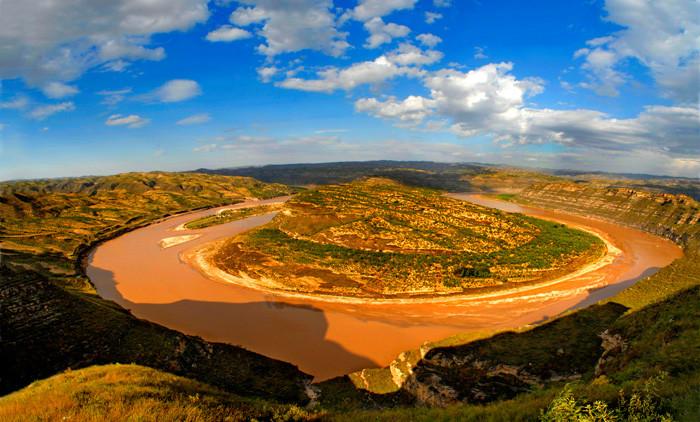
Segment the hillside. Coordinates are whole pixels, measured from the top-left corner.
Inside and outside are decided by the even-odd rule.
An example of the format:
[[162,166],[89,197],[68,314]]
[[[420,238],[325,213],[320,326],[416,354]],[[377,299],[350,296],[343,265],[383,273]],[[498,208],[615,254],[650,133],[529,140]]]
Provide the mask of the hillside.
[[103,420],[114,421],[136,420],[141,421],[212,421],[287,420],[316,420],[316,415],[296,406],[276,404],[259,399],[242,397],[202,383],[137,365],[106,365],[65,372],[35,383],[19,391],[0,398],[0,420],[8,422],[23,422],[29,420],[60,420],[83,421]]
[[[447,339],[441,347],[415,353],[415,359],[377,374],[377,382],[392,380],[392,371],[402,370],[405,378],[392,394],[375,394],[357,388],[348,376],[318,384],[320,407],[311,412],[279,402],[303,404],[309,401],[306,388],[310,378],[292,366],[228,345],[211,343],[136,319],[125,310],[94,295],[77,262],[90,242],[98,241],[185,209],[231,203],[253,193],[238,185],[257,182],[219,176],[230,183],[204,195],[172,185],[157,194],[181,198],[163,209],[151,200],[152,190],[140,191],[142,175],[114,200],[108,184],[95,191],[72,192],[78,184],[50,181],[1,184],[3,258],[0,279],[0,383],[2,395],[68,369],[119,362],[145,365],[155,369],[130,366],[98,366],[58,375],[0,399],[0,419],[9,419],[20,412],[51,420],[56,415],[46,403],[77,420],[109,419],[113,416],[158,420],[182,419],[184,414],[192,420],[251,419],[294,420],[316,418],[335,420],[536,420],[543,410],[565,401],[570,408],[599,401],[621,420],[658,420],[667,413],[676,420],[696,421],[700,415],[700,248],[698,203],[689,197],[614,187],[608,184],[561,182],[534,184],[511,199],[519,202],[607,219],[666,236],[684,246],[686,256],[605,302],[530,329],[471,339]],[[70,232],[65,244],[38,229],[71,222],[72,214],[95,219],[80,232]],[[24,216],[37,221],[27,228],[26,237],[8,237],[9,229],[20,235]],[[115,214],[87,212],[77,204],[87,204],[87,209],[114,205]],[[347,244],[348,238],[321,232],[335,246]],[[128,204],[140,202],[152,212],[136,213]],[[280,195],[288,192],[285,187],[259,185]],[[206,184],[208,175],[176,175],[185,179],[192,177]],[[300,227],[293,228],[306,236],[316,236]],[[409,244],[415,247],[416,237],[408,236]]]
[[103,177],[0,184],[0,236],[2,251],[0,274],[0,358],[3,362],[0,372],[0,392],[4,393],[68,368],[78,368],[98,363],[133,362],[206,381],[231,391],[286,401],[307,401],[303,386],[311,379],[293,366],[230,345],[209,343],[135,318],[127,311],[97,296],[82,269],[81,260],[91,245],[171,214],[199,208],[239,202],[248,197],[267,197],[290,193],[289,189],[280,185],[268,185],[248,178],[162,173],[140,173]]
[[[623,409],[619,393],[648,395],[645,405],[651,413],[639,420],[660,420],[662,414],[667,413],[678,420],[696,421],[700,414],[700,259],[700,205],[688,197],[598,186],[589,184],[557,183],[535,186],[512,198],[518,202],[606,219],[667,236],[684,246],[685,256],[660,271],[598,305],[575,312],[530,330],[498,334],[492,337],[427,351],[401,370],[408,374],[396,393],[355,395],[343,404],[346,408],[369,408],[391,396],[400,397],[402,405],[395,411],[366,411],[352,416],[380,420],[431,420],[443,418],[463,418],[467,420],[533,420],[567,383],[573,388],[572,400],[589,404],[596,400],[608,403],[623,415],[619,420],[630,420],[629,409]],[[328,387],[336,391],[353,391],[354,387],[349,378],[328,381]],[[439,405],[447,408],[422,411],[417,416],[406,407],[408,403]],[[470,406],[475,402],[493,403],[486,408]],[[385,382],[386,376],[376,373],[377,382]]]
[[440,191],[409,187],[387,179],[370,178],[343,185],[332,185],[304,191],[289,201],[271,223],[236,237],[226,242],[211,255],[212,263],[233,276],[258,279],[268,287],[300,292],[369,297],[412,294],[455,293],[486,287],[507,287],[515,284],[532,283],[561,274],[600,255],[605,247],[593,235],[552,223],[520,215],[509,214],[446,197]]

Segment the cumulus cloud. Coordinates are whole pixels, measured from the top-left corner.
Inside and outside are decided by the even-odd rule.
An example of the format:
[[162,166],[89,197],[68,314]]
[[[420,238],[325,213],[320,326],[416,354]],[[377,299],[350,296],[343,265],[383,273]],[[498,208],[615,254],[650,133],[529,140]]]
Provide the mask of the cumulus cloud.
[[73,102],[64,102],[60,103],[38,106],[32,109],[29,114],[30,117],[37,120],[42,120],[51,116],[52,115],[57,113],[71,111],[75,109],[75,106]]
[[526,99],[542,92],[543,82],[536,79],[517,79],[511,72],[513,64],[507,63],[489,64],[464,73],[453,69],[444,69],[425,74],[422,82],[430,92],[430,97],[410,96],[402,100],[391,97],[385,100],[363,98],[355,103],[356,110],[381,118],[394,120],[401,124],[408,122],[415,126],[429,117],[448,118],[451,132],[463,137],[489,135],[504,145],[539,143],[557,143],[571,147],[591,150],[630,151],[647,151],[681,159],[700,154],[700,111],[695,107],[648,106],[636,118],[616,119],[605,113],[586,109],[564,110],[531,108],[526,106]]
[[423,74],[422,66],[436,62],[442,58],[442,53],[434,50],[423,50],[409,43],[403,43],[398,48],[378,57],[374,60],[355,63],[345,68],[330,67],[317,72],[315,79],[307,79],[299,77],[289,77],[275,84],[284,88],[316,92],[324,92],[328,93],[340,90],[348,91],[362,85],[376,85],[398,76],[418,77]]
[[168,103],[184,101],[200,95],[202,92],[198,83],[194,80],[180,79],[175,79],[167,82],[150,94],[146,94],[146,99]]
[[142,127],[149,123],[150,120],[134,114],[130,115],[125,115],[116,114],[109,116],[105,123],[106,125],[111,126],[125,126],[132,129]]
[[385,101],[379,101],[374,98],[364,98],[360,99],[355,102],[355,110],[359,112],[364,112],[380,118],[389,119],[394,119],[411,124],[416,124],[422,122],[426,117],[432,113],[433,105],[434,101],[420,96],[410,96],[402,100],[398,101],[395,97],[391,97]]
[[69,81],[78,77],[89,68],[122,60],[161,60],[165,55],[164,49],[151,46],[151,35],[179,30],[185,30],[208,18],[207,0],[123,0],[107,1],[77,0],[69,2],[30,2],[19,0],[3,1],[0,16],[0,79],[22,78],[31,85],[40,86],[50,81]]
[[370,34],[366,42],[365,47],[372,49],[376,48],[383,44],[391,42],[395,38],[405,37],[410,33],[410,29],[406,26],[392,23],[386,23],[379,17],[375,17],[364,23],[364,26]]
[[373,18],[385,16],[397,10],[412,9],[414,6],[417,0],[360,0],[357,6],[352,11],[352,15],[356,20],[367,21]]
[[443,15],[439,13],[427,11],[425,13],[425,22],[428,24],[432,24],[438,20],[443,18]]
[[253,35],[251,33],[243,29],[234,27],[230,25],[224,25],[208,33],[205,38],[209,41],[214,42],[230,42],[243,39],[249,38]]
[[268,82],[277,74],[279,73],[280,69],[275,66],[264,66],[257,69],[257,72],[261,80],[262,81],[267,83]]
[[390,62],[403,66],[417,65],[418,66],[428,65],[436,62],[442,59],[443,55],[441,52],[434,50],[423,50],[409,43],[401,43],[398,48],[388,53],[387,57]]
[[700,22],[700,3],[693,0],[682,0],[660,1],[646,0],[631,2],[627,0],[606,0],[605,7],[608,13],[607,19],[625,28],[609,36],[589,40],[586,47],[577,51],[575,57],[583,59],[582,66],[589,80],[581,85],[594,90],[599,94],[613,96],[618,95],[619,87],[630,79],[621,69],[627,60],[635,59],[648,68],[664,95],[684,103],[697,101],[700,88]]
[[345,69],[329,68],[318,72],[318,79],[306,79],[294,77],[286,79],[276,84],[281,87],[306,91],[321,92],[332,92],[338,90],[350,90],[360,85],[369,84],[377,84],[402,74],[406,74],[407,69],[399,67],[385,56],[382,55],[373,61],[367,61],[354,64]]
[[54,99],[59,99],[76,95],[79,91],[76,87],[72,86],[59,82],[50,82],[41,88],[42,92],[48,97]]
[[210,114],[206,113],[202,113],[198,114],[195,114],[182,119],[176,122],[177,125],[193,125],[205,123],[211,120]]
[[433,34],[427,33],[423,33],[425,34],[419,34],[416,38],[420,43],[428,47],[434,47],[441,42],[443,42],[441,38]]
[[257,32],[260,36],[264,37],[266,42],[257,47],[260,52],[270,57],[283,53],[300,51],[307,49],[321,51],[332,56],[341,56],[349,45],[345,40],[346,34],[339,32],[336,27],[336,18],[330,9],[333,5],[331,0],[242,0],[243,6],[236,8],[230,18],[233,24],[244,27],[251,25],[263,25]]

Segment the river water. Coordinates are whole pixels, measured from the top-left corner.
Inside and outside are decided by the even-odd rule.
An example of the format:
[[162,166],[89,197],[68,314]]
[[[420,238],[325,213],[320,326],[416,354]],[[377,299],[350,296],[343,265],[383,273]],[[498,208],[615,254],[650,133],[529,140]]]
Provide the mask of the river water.
[[[183,252],[211,241],[235,235],[270,221],[275,214],[262,215],[199,230],[181,230],[182,223],[225,209],[278,202],[287,198],[256,201],[181,215],[128,233],[99,245],[90,255],[87,273],[100,295],[130,310],[136,316],[207,340],[235,344],[267,356],[290,362],[321,380],[363,369],[387,365],[403,351],[416,348],[426,341],[434,341],[456,334],[517,327],[553,317],[568,309],[583,306],[612,295],[623,288],[667,265],[682,255],[681,249],[668,240],[606,222],[567,214],[524,207],[471,194],[457,194],[452,196],[487,206],[559,221],[595,232],[622,251],[609,265],[553,285],[531,288],[526,291],[440,303],[394,304],[352,304],[283,297],[212,280],[180,260]],[[162,249],[159,243],[165,237],[198,234],[196,239]]]

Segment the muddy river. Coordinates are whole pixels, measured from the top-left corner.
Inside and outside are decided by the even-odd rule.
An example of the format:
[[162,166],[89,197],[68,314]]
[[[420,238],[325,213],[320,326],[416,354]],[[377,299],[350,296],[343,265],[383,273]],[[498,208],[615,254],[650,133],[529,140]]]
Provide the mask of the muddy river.
[[606,265],[562,281],[520,291],[434,303],[337,303],[301,298],[284,297],[213,280],[186,264],[181,258],[184,252],[212,241],[237,234],[270,221],[275,214],[268,214],[198,230],[183,230],[182,223],[226,209],[281,202],[287,198],[249,202],[177,216],[128,233],[98,246],[90,255],[87,273],[102,297],[115,301],[138,317],[208,340],[239,345],[264,355],[290,362],[321,380],[361,369],[388,365],[402,351],[418,348],[423,342],[438,340],[454,334],[516,327],[553,317],[568,309],[588,305],[611,295],[658,270],[682,255],[682,251],[670,241],[636,230],[593,219],[526,207],[469,194],[458,194],[452,196],[511,212],[517,212],[562,222],[594,232],[620,251]]

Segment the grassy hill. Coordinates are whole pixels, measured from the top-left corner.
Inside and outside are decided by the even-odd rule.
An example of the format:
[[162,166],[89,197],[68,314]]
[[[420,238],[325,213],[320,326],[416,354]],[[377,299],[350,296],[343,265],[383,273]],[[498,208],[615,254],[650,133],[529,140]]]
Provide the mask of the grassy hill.
[[151,173],[131,173],[111,176],[12,182],[0,183],[0,245],[6,265],[19,266],[39,272],[56,280],[60,278],[63,282],[90,289],[89,284],[74,284],[83,280],[75,266],[76,261],[89,245],[171,214],[218,205],[233,204],[249,198],[267,198],[289,194],[291,189],[283,185],[263,183],[250,178],[155,172]]
[[133,362],[202,380],[238,393],[286,401],[303,402],[308,400],[304,388],[310,377],[290,365],[230,345],[209,343],[135,318],[127,311],[97,296],[84,273],[80,261],[91,245],[171,214],[199,208],[239,202],[249,197],[268,197],[291,193],[286,186],[265,184],[248,178],[164,173],[139,173],[102,177],[0,184],[0,235],[2,254],[0,265],[0,357],[0,392],[4,393],[68,368],[78,368],[98,363]]
[[106,365],[65,372],[34,383],[19,391],[0,398],[0,420],[8,422],[22,422],[30,420],[111,421],[210,421],[295,420],[304,421],[317,419],[316,415],[294,405],[275,404],[264,400],[236,395],[200,382],[137,365]]
[[343,185],[332,185],[304,191],[289,201],[271,223],[231,239],[212,255],[212,263],[232,274],[274,281],[282,289],[305,292],[368,296],[411,294],[456,293],[484,287],[507,287],[519,283],[533,282],[557,275],[600,255],[604,249],[601,241],[588,233],[525,216],[506,213],[446,197],[440,191],[406,186],[388,179],[370,178]]
[[[564,406],[585,413],[585,406],[599,401],[598,407],[617,415],[615,420],[661,420],[666,414],[677,420],[696,421],[700,416],[700,224],[700,204],[686,196],[654,193],[585,183],[568,182],[534,186],[511,198],[518,202],[606,219],[668,237],[684,247],[685,256],[651,276],[598,305],[575,312],[530,330],[498,334],[492,337],[446,347],[434,348],[402,368],[408,375],[398,392],[387,394],[345,395],[349,398],[341,405],[350,412],[338,419],[365,418],[379,420],[436,420],[458,418],[466,420],[535,420],[548,407]],[[356,408],[370,409],[378,402],[392,396],[401,398],[401,405],[394,410],[367,410],[357,413]],[[328,387],[336,391],[355,391],[349,378],[330,381]],[[407,403],[432,404],[446,407],[415,412]],[[469,404],[479,401],[489,403],[482,407]],[[376,373],[377,382],[384,382],[381,373]],[[571,420],[567,416],[548,420]],[[570,393],[562,392],[568,383]],[[647,410],[634,409],[638,404]]]
[[[659,420],[667,415],[683,422],[700,420],[700,247],[698,203],[685,196],[662,194],[599,182],[575,183],[558,180],[538,185],[533,177],[513,200],[616,221],[673,239],[684,247],[686,256],[601,304],[530,329],[472,340],[454,340],[417,358],[401,370],[407,371],[405,387],[391,394],[375,394],[356,388],[347,376],[320,384],[320,407],[310,412],[285,403],[306,404],[305,387],[310,378],[292,366],[228,345],[211,343],[136,319],[125,310],[94,295],[77,262],[89,244],[186,209],[237,202],[246,196],[287,194],[287,187],[258,185],[263,191],[256,194],[246,185],[260,182],[220,176],[223,184],[205,194],[209,176],[159,174],[170,180],[198,180],[201,189],[182,182],[145,188],[157,174],[114,176],[110,180],[130,180],[117,196],[101,178],[89,178],[101,188],[68,181],[0,183],[0,225],[3,252],[0,271],[0,394],[7,394],[40,379],[60,374],[0,398],[0,420],[51,420],[69,416],[70,420],[136,419],[141,420],[299,420],[318,418],[325,420],[464,420],[485,421],[548,420],[571,420],[572,412],[608,412],[620,420]],[[48,229],[75,228],[71,216],[89,218],[90,223],[69,231],[65,242],[55,239]],[[88,366],[135,362],[155,369],[128,365]],[[60,375],[68,367],[76,370]]]

